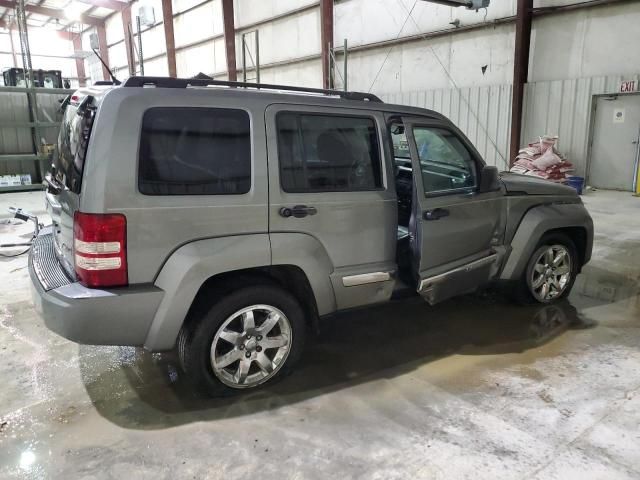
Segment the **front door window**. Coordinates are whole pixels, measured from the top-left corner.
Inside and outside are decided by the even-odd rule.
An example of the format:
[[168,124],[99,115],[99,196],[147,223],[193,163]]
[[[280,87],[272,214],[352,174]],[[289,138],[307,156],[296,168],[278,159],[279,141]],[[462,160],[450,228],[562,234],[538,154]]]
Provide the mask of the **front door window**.
[[446,193],[450,191],[468,190],[473,191],[477,186],[475,164],[470,153],[454,133],[446,129],[415,126],[413,131],[422,174],[424,192],[428,195]]

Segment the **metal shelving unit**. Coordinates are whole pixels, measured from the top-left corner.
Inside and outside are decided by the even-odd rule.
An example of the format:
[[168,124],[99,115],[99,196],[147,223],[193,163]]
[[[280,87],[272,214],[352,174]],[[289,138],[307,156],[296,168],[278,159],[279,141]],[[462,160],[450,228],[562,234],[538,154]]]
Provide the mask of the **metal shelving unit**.
[[[0,154],[0,167],[9,162],[19,162],[18,171],[12,174],[28,173],[23,171],[25,163],[34,162],[30,169],[33,173],[31,185],[1,186],[0,193],[9,192],[35,190],[41,189],[43,167],[42,162],[48,160],[48,155],[40,154],[40,143],[46,129],[58,128],[59,123],[55,114],[51,115],[51,97],[48,106],[46,101],[41,103],[38,97],[52,94],[61,96],[71,94],[73,90],[34,88],[33,73],[25,11],[25,0],[18,0],[16,6],[16,21],[18,28],[22,61],[26,87],[0,87],[0,105],[7,116],[16,120],[4,121],[0,120],[0,141],[8,142],[7,138],[13,139],[15,144],[8,147],[9,151],[18,151],[30,149],[24,145],[31,143],[31,153],[24,153]],[[26,94],[27,99],[25,116],[25,105],[20,102],[15,102],[16,93]],[[7,97],[6,103],[2,97],[4,93]],[[30,135],[26,136],[26,129],[30,130]]]
[[0,187],[0,193],[20,192],[27,191],[34,191],[43,190],[44,186],[41,184],[33,184],[29,185],[7,186]]
[[[73,93],[73,90],[18,87],[0,87],[0,106],[6,108],[5,112],[13,108],[12,116],[24,119],[14,120],[0,120],[0,142],[5,138],[14,139],[16,146],[11,151],[31,150],[31,153],[18,153],[0,154],[0,166],[6,165],[6,162],[21,162],[16,172],[13,168],[8,168],[5,174],[12,174],[29,173],[23,170],[35,171],[35,178],[32,173],[32,184],[19,186],[0,186],[0,193],[27,190],[36,190],[41,189],[42,173],[49,156],[39,152],[40,138],[47,137],[48,141],[53,142],[52,133],[58,129],[60,123],[56,118],[38,119],[43,116],[54,117],[50,114],[46,114],[47,100],[50,105],[54,100],[50,98],[46,99],[42,97],[54,95],[60,97]],[[2,96],[8,96],[7,94],[25,94],[31,99],[35,99],[35,102],[28,101],[25,105],[11,105],[15,102],[5,100]],[[35,167],[26,168],[30,161],[35,163]],[[39,105],[39,112],[33,107]],[[22,148],[18,148],[18,144],[22,144]],[[13,100],[17,97],[13,95]]]

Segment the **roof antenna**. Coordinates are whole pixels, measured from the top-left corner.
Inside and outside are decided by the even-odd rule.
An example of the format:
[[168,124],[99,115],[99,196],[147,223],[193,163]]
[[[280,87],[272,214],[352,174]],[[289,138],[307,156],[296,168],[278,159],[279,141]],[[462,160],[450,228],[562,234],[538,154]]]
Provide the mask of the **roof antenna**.
[[109,67],[104,61],[97,51],[99,47],[99,42],[97,34],[93,33],[90,36],[90,45],[93,52],[94,53],[111,76],[113,84],[116,85],[120,85],[121,83],[115,76]]

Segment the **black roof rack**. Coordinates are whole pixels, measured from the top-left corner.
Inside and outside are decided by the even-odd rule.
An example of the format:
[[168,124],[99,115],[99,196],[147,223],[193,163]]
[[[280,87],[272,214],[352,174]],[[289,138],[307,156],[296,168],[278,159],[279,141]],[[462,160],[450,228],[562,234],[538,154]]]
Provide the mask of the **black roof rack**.
[[381,99],[371,93],[354,92],[324,89],[310,88],[293,86],[257,83],[253,83],[207,79],[160,77],[134,76],[127,79],[122,85],[124,87],[135,87],[154,86],[160,88],[185,88],[189,86],[221,86],[239,88],[249,88],[269,90],[276,90],[307,93],[312,93],[335,96],[350,100],[378,102],[382,103]]

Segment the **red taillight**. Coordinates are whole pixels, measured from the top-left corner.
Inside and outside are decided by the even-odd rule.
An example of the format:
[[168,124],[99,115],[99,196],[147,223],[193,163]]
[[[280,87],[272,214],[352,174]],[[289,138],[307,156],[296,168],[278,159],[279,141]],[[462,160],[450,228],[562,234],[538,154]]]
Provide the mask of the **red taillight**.
[[107,287],[126,286],[128,282],[126,251],[126,217],[121,214],[94,214],[75,212],[74,217],[74,236],[75,270],[80,282],[87,287]]

